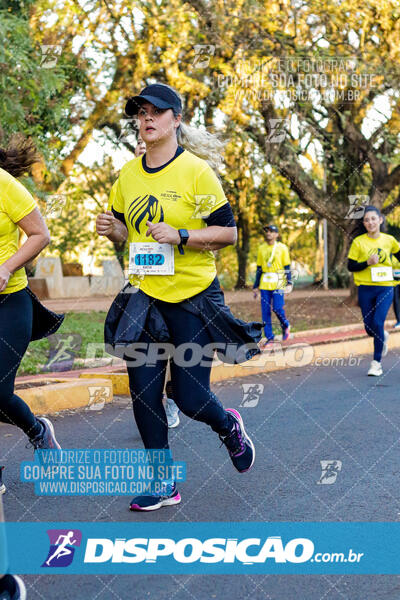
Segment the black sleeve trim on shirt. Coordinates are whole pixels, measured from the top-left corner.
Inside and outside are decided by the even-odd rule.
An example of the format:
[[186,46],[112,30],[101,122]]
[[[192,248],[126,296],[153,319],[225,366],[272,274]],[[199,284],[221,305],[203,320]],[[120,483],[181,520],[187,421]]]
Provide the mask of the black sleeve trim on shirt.
[[203,219],[208,226],[236,227],[236,224],[230,203],[228,202],[213,212],[207,217]]
[[399,262],[400,260],[400,249],[398,252],[393,254],[393,257],[394,255]]
[[111,210],[115,218],[119,220],[121,222],[126,226],[126,222],[125,217],[123,213],[117,212],[112,206]]
[[259,287],[261,277],[262,273],[262,268],[261,266],[257,266],[255,281],[253,287],[253,289],[255,289]]
[[285,265],[284,268],[286,276],[287,281],[288,285],[290,283],[292,283],[292,279],[291,275],[290,264],[289,265]]
[[367,261],[359,262],[355,260],[349,258],[348,261],[347,267],[350,272],[358,272],[363,270],[368,267],[368,265]]

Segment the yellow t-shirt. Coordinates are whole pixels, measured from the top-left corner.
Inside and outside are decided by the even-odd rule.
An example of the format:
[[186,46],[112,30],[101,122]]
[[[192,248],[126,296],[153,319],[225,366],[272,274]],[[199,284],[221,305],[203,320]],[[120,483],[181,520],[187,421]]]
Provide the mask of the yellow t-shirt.
[[[110,192],[109,207],[124,214],[128,231],[128,242],[156,242],[152,236],[146,237],[148,219],[153,223],[164,222],[177,229],[202,229],[207,226],[203,219],[228,202],[217,177],[207,162],[185,150],[168,165],[156,173],[147,173],[142,166],[142,157],[138,157],[124,165],[117,181]],[[140,289],[150,296],[164,301],[176,303],[188,298],[206,289],[216,276],[215,258],[212,251],[201,250],[185,246],[183,256],[174,245],[174,275],[144,275],[139,284]],[[204,213],[204,206],[208,207]],[[132,284],[136,280],[131,278]]]
[[[20,233],[17,223],[36,208],[36,203],[32,196],[24,186],[16,179],[6,171],[0,168],[0,264],[2,264],[18,251]],[[1,294],[13,293],[19,291],[27,286],[27,279],[25,269],[21,268],[11,275],[7,287]]]
[[257,259],[257,266],[261,266],[262,272],[259,288],[261,290],[274,290],[284,288],[287,284],[287,280],[284,271],[284,267],[290,264],[290,257],[288,247],[284,244],[280,242],[275,242],[275,244],[271,245],[264,243],[259,247]]
[[392,267],[392,258],[391,254],[398,252],[400,248],[400,243],[392,236],[381,232],[379,237],[375,239],[369,237],[368,234],[363,234],[355,238],[352,243],[349,251],[348,258],[361,262],[366,261],[372,254],[379,254],[379,263],[376,265],[370,265],[361,271],[354,272],[354,281],[357,286],[362,285],[394,286],[393,280],[387,281],[373,281],[372,277],[371,270],[375,268],[379,271],[379,267]]

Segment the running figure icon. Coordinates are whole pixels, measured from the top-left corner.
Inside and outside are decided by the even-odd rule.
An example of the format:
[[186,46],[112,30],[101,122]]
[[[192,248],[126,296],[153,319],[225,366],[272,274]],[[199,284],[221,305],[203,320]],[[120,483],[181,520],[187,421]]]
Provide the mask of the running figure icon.
[[57,547],[54,553],[49,557],[45,563],[48,567],[55,558],[59,559],[62,557],[73,554],[74,551],[66,546],[77,544],[78,540],[77,539],[73,539],[74,535],[74,531],[70,531],[65,535],[59,535],[55,543]]

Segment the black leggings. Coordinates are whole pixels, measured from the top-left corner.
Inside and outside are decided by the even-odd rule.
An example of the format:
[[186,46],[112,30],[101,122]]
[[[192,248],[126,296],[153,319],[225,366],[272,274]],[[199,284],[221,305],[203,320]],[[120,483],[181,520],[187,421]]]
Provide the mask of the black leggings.
[[9,294],[0,294],[0,421],[20,427],[30,438],[41,432],[41,427],[27,404],[18,396],[14,394],[14,388],[16,373],[30,341],[32,326],[32,301],[27,291],[23,290]]
[[[145,448],[164,449],[168,448],[168,426],[162,399],[167,360],[159,359],[155,365],[131,366],[127,365],[135,419]],[[189,417],[207,424],[217,433],[227,433],[230,428],[230,420],[220,401],[210,390],[210,378],[212,358],[209,358],[206,365],[180,366],[171,359],[171,378],[174,400],[181,411]],[[171,342],[175,347],[192,341],[203,348],[206,344],[210,344],[211,340],[202,320],[197,316],[183,309],[179,303],[169,303],[157,300],[156,304],[164,318],[172,338]],[[143,332],[139,342],[156,343],[145,330]],[[192,353],[188,350],[187,355],[187,361]]]

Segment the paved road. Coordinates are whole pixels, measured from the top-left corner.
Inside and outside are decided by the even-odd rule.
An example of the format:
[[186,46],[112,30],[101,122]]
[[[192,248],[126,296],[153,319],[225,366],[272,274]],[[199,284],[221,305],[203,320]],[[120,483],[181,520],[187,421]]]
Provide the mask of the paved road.
[[[183,498],[182,504],[145,515],[128,512],[126,498],[35,498],[32,485],[18,482],[18,464],[31,455],[24,438],[14,427],[0,425],[0,464],[7,464],[6,478],[9,490],[5,498],[6,519],[33,521],[167,521],[395,521],[400,519],[399,465],[400,417],[399,384],[399,354],[392,353],[385,360],[386,375],[379,379],[365,377],[369,360],[365,357],[357,367],[307,367],[238,379],[216,385],[215,390],[225,406],[239,407],[243,397],[242,384],[257,383],[266,386],[257,406],[240,408],[256,445],[257,455],[255,466],[250,473],[241,475],[234,471],[224,448],[219,448],[219,439],[205,426],[182,417],[182,425],[170,434],[175,459],[188,461],[188,479],[180,487]],[[200,576],[57,576],[26,576],[30,599],[97,600],[115,599],[194,600],[225,599],[244,600],[398,600],[400,596],[400,581],[398,576]],[[54,418],[59,439],[64,447],[140,447],[140,441],[127,398],[120,398],[100,413],[71,412]],[[342,460],[342,469],[334,485],[316,485],[321,474],[320,460]]]

